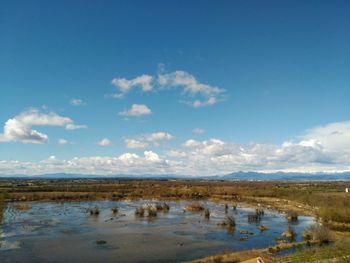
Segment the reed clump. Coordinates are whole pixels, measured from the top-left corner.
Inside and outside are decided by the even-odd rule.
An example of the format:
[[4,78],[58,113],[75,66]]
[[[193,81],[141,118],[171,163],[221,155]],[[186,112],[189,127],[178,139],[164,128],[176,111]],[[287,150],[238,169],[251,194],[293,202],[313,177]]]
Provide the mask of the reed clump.
[[210,211],[207,207],[204,211],[204,217],[207,219],[211,218],[210,217]]
[[90,215],[96,215],[96,216],[100,214],[100,210],[98,206],[94,206],[96,207],[90,209]]
[[135,209],[135,216],[140,217],[144,217],[145,213],[145,209],[143,207],[139,207]]
[[294,222],[298,220],[298,216],[297,212],[293,211],[289,211],[288,213],[287,211],[286,217],[289,222]]

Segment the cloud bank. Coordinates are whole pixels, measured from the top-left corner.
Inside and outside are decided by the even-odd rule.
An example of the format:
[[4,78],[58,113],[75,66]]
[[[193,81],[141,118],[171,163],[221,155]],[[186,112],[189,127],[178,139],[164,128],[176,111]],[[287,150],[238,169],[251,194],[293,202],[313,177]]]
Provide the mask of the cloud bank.
[[[344,121],[325,125],[307,130],[293,141],[286,141],[280,144],[263,144],[259,143],[239,144],[214,138],[203,140],[186,139],[179,147],[170,149],[161,154],[150,150],[145,150],[142,155],[130,152],[124,153],[118,156],[110,156],[78,157],[68,160],[61,160],[52,156],[45,160],[38,162],[24,162],[8,160],[0,161],[0,174],[6,175],[17,174],[37,174],[58,172],[107,175],[116,174],[133,174],[137,175],[148,174],[176,174],[197,176],[198,175],[210,175],[225,174],[237,171],[274,172],[278,171],[291,172],[335,172],[350,171],[350,121]],[[131,149],[143,149],[155,141],[169,139],[173,136],[164,132],[141,135],[141,139],[125,139],[126,146]]]

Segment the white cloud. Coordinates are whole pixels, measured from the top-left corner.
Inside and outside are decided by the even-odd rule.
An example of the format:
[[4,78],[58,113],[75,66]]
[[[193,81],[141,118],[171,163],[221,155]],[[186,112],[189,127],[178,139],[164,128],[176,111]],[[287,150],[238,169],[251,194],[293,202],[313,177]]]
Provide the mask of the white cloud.
[[131,116],[135,117],[139,117],[144,115],[148,115],[152,113],[151,109],[146,106],[147,105],[141,104],[133,104],[130,109],[117,113],[121,116],[131,117]]
[[98,144],[101,146],[109,146],[113,143],[107,138],[103,138]]
[[25,111],[6,121],[4,128],[3,134],[0,134],[0,142],[19,142],[26,143],[39,144],[47,142],[49,139],[47,135],[36,130],[31,127],[36,126],[61,126],[68,130],[86,127],[85,125],[75,125],[72,119],[67,117],[63,117],[53,112],[47,113],[42,113],[35,109],[29,109],[31,110]]
[[[348,145],[349,126],[347,122],[337,122],[307,130],[302,136],[296,137],[294,141],[286,141],[280,144],[267,144],[257,143],[239,144],[225,141],[215,138],[204,140],[187,139],[178,147],[168,150],[162,155],[153,151],[145,150],[141,156],[130,151],[114,157],[78,157],[68,160],[61,160],[54,156],[39,162],[24,162],[8,160],[0,161],[0,174],[4,175],[19,174],[33,174],[63,172],[105,175],[123,173],[140,175],[145,174],[173,174],[196,175],[206,175],[225,174],[236,171],[274,172],[278,171],[291,172],[333,172],[350,171],[350,153]],[[135,139],[123,139],[126,146],[133,149],[145,149],[156,141],[169,139],[174,137],[165,132],[157,132],[150,134],[145,134]]]
[[61,138],[58,140],[58,144],[64,145],[65,144],[69,144],[70,142],[68,140]]
[[182,88],[183,94],[186,94],[192,97],[196,97],[200,96],[202,98],[187,102],[195,108],[200,107],[214,105],[219,101],[223,99],[222,95],[225,91],[224,89],[199,82],[194,76],[190,74],[185,71],[178,70],[170,73],[160,74],[158,76],[158,83],[161,88]]
[[185,71],[179,70],[168,73],[166,73],[165,73],[163,68],[156,77],[145,74],[130,80],[123,78],[115,78],[110,82],[118,89],[118,93],[111,95],[116,98],[123,98],[132,88],[139,87],[144,92],[148,92],[154,90],[154,89],[160,91],[166,89],[180,89],[183,95],[187,96],[185,103],[195,108],[213,105],[224,100],[225,89],[199,82],[193,75]]
[[196,128],[192,130],[193,133],[199,135],[204,133],[205,132],[204,129],[200,128]]
[[76,106],[83,106],[87,105],[83,100],[79,99],[71,99],[70,102],[71,105]]
[[146,149],[148,147],[148,143],[146,143],[142,141],[134,139],[126,139],[128,138],[124,139],[124,144],[125,144],[127,148],[134,149]]
[[321,145],[328,151],[341,151],[350,152],[350,121],[346,121],[342,122],[337,122],[309,129],[301,136],[304,144],[306,143],[317,144]]
[[111,81],[111,84],[115,86],[118,90],[120,92],[113,94],[113,97],[117,98],[121,98],[132,89],[136,87],[140,87],[143,92],[147,92],[152,91],[152,83],[153,77],[149,75],[144,74],[133,79],[129,80],[128,80],[124,78],[116,78]]

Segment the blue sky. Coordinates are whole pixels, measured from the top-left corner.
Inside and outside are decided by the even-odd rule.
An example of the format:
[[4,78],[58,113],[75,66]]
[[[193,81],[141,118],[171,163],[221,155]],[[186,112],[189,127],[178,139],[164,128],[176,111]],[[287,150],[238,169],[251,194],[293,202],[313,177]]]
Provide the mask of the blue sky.
[[[0,174],[59,172],[74,172],[103,174],[128,173],[180,173],[193,175],[224,173],[238,170],[261,171],[350,171],[350,102],[350,33],[350,1],[56,1],[4,1],[0,2],[0,88]],[[135,104],[139,117],[127,112]],[[67,124],[80,125],[69,130]],[[99,142],[106,139],[103,147]]]

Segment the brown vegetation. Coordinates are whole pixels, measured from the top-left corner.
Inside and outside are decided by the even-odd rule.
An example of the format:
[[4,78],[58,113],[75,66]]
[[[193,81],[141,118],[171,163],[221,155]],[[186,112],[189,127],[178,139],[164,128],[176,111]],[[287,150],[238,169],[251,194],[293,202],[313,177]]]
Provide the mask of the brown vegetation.
[[328,228],[320,224],[314,224],[304,230],[303,234],[303,238],[306,240],[311,241],[317,241],[323,243],[327,243],[331,240],[331,236],[330,232]]
[[295,236],[296,236],[296,232],[294,230],[291,226],[287,226],[289,227],[282,233],[282,236],[291,241],[294,240]]
[[293,211],[289,211],[286,215],[287,220],[290,222],[294,222],[298,220],[298,216],[297,212]]

